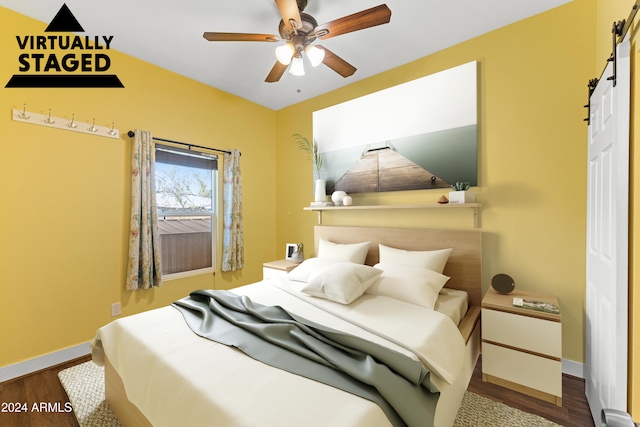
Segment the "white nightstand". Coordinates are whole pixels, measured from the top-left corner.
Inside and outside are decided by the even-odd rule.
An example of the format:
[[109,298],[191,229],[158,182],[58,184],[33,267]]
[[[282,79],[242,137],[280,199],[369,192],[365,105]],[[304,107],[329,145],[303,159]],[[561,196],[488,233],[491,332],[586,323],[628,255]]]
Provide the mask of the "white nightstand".
[[482,380],[486,381],[562,406],[562,328],[561,315],[549,313],[523,308],[513,307],[513,297],[558,304],[557,297],[529,292],[515,291],[509,294],[499,294],[490,287],[482,302]]
[[263,264],[263,279],[271,277],[285,277],[287,273],[294,269],[301,264],[286,260],[279,260],[275,261],[267,262]]

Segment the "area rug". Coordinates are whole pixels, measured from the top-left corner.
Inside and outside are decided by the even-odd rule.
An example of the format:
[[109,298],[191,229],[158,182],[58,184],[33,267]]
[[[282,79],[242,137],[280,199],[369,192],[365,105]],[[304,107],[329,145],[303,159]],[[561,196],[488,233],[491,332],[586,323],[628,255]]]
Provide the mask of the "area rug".
[[561,427],[559,425],[539,416],[524,412],[468,391],[467,391],[464,396],[453,427],[487,426],[514,427]]
[[[89,361],[61,371],[58,375],[73,407],[75,415],[81,427],[118,427],[121,425],[105,401],[104,386],[104,369],[93,362]],[[561,427],[556,424],[536,415],[526,413],[470,392],[466,392],[453,427]]]
[[59,379],[68,396],[73,407],[74,413],[81,427],[120,427],[121,425],[109,407],[105,399],[105,391],[104,368],[91,361],[89,361],[58,372]]

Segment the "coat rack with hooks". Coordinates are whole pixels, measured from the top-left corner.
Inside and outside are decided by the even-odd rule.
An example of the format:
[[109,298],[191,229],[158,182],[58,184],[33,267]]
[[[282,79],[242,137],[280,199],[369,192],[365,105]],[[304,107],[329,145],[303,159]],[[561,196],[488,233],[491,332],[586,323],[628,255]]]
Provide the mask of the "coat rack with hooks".
[[75,114],[71,114],[71,119],[61,118],[52,116],[50,108],[47,114],[42,114],[26,111],[26,104],[24,104],[22,110],[12,109],[12,120],[20,122],[44,126],[65,130],[89,134],[91,135],[119,139],[119,130],[115,128],[115,122],[112,122],[111,126],[100,126],[95,124],[95,118],[89,123],[80,122],[75,120]]

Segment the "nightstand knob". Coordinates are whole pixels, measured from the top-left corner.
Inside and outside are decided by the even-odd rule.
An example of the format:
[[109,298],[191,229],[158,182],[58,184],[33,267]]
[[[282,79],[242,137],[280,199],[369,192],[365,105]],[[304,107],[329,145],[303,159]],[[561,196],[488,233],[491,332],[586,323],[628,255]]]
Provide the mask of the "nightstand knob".
[[509,275],[505,274],[497,274],[492,278],[491,285],[496,292],[503,294],[507,294],[513,291],[515,287],[515,283],[513,279]]

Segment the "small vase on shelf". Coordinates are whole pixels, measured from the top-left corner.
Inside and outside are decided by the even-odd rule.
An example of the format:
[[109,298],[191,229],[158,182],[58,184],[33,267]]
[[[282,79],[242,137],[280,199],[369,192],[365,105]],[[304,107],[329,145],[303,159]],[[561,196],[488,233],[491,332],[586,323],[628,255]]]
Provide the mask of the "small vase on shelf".
[[319,202],[326,202],[326,184],[325,180],[321,179],[317,179],[315,182],[315,192],[314,201]]

